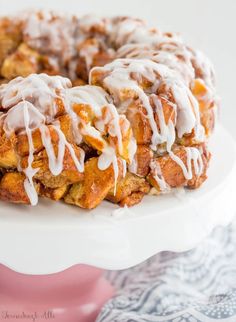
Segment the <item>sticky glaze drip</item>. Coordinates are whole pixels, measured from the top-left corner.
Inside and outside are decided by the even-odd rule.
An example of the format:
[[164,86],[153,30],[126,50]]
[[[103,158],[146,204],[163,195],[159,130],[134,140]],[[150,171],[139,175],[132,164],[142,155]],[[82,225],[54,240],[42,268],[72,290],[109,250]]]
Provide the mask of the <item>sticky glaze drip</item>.
[[64,63],[76,55],[76,48],[74,42],[76,36],[78,25],[78,18],[74,16],[66,15],[61,16],[49,11],[42,11],[40,12],[33,12],[26,16],[25,20],[25,24],[23,33],[24,35],[24,39],[31,47],[39,50],[44,53],[50,53],[54,55],[59,55]]
[[[118,179],[119,171],[118,162],[114,148],[110,147],[106,147],[103,151],[103,153],[99,156],[98,161],[98,167],[100,170],[104,170],[108,168],[111,164],[113,166],[114,178],[114,195],[116,195],[117,179]],[[125,171],[124,169],[123,171]]]
[[193,169],[195,174],[199,177],[203,172],[203,163],[201,153],[197,148],[191,147],[187,147],[185,148],[186,154],[186,166],[185,164],[177,155],[170,151],[169,154],[172,159],[180,166],[183,172],[184,176],[186,180],[191,180],[193,177]]
[[[198,149],[192,148],[187,151],[187,169],[184,164],[171,150],[176,138],[174,122],[176,125],[177,133],[180,138],[185,134],[194,131],[196,139],[200,141],[204,140],[204,130],[201,124],[200,119],[199,105],[189,88],[182,81],[179,75],[166,66],[146,59],[118,59],[103,67],[97,67],[93,69],[90,74],[91,83],[93,79],[93,74],[104,73],[105,76],[102,81],[103,85],[109,92],[113,96],[114,100],[118,105],[122,103],[123,96],[123,92],[128,89],[134,92],[141,101],[147,112],[148,119],[152,130],[152,142],[151,147],[154,151],[159,144],[166,143],[166,148],[172,159],[180,165],[186,178],[192,178],[191,162],[193,159],[196,175],[201,175],[201,155],[197,154]],[[176,120],[165,123],[162,104],[157,94],[160,84],[166,88],[170,92],[174,99],[172,105],[176,112]],[[152,88],[156,93],[150,94],[149,91],[144,91],[141,87],[142,78],[146,79],[151,82]],[[165,179],[161,176],[156,174],[155,177],[159,186],[166,189]],[[156,122],[154,118],[154,112],[158,115],[160,130],[158,130]],[[133,173],[138,170],[134,160],[130,168]],[[154,111],[150,103],[150,97],[155,105]]]
[[[31,132],[36,128],[40,128],[46,150],[49,157],[49,169],[55,175],[62,171],[62,165],[65,148],[69,149],[78,171],[83,171],[83,156],[78,160],[72,147],[67,141],[56,120],[58,110],[57,99],[61,100],[72,121],[73,133],[76,143],[80,145],[85,135],[104,142],[98,164],[103,169],[113,164],[115,182],[118,176],[117,152],[114,146],[110,146],[103,139],[103,135],[106,131],[112,137],[117,137],[119,155],[123,153],[122,135],[124,131],[120,125],[120,117],[118,113],[124,113],[133,99],[139,99],[146,110],[152,132],[152,140],[151,149],[156,150],[159,144],[166,143],[166,149],[174,161],[182,168],[186,179],[191,178],[193,173],[192,164],[196,174],[201,175],[203,168],[201,153],[195,148],[186,148],[187,166],[172,152],[172,146],[175,141],[175,126],[179,138],[193,131],[196,139],[200,142],[204,140],[204,131],[200,121],[199,106],[198,102],[190,90],[192,82],[197,78],[207,87],[207,93],[201,100],[212,101],[215,97],[214,71],[210,62],[201,52],[195,51],[184,45],[179,35],[164,33],[159,30],[150,28],[142,21],[138,19],[123,17],[108,19],[87,16],[80,19],[74,16],[64,16],[56,15],[51,12],[37,12],[23,17],[23,31],[24,41],[33,48],[46,55],[53,66],[58,69],[67,65],[72,79],[76,79],[76,60],[79,55],[85,58],[88,72],[99,47],[94,46],[84,47],[79,53],[78,46],[89,36],[97,38],[102,46],[108,50],[117,50],[117,59],[111,63],[99,68],[94,68],[90,75],[90,83],[94,74],[98,71],[106,73],[102,85],[106,90],[93,86],[86,86],[71,88],[70,80],[58,76],[50,77],[44,74],[36,75],[31,75],[25,79],[20,77],[11,82],[11,91],[8,84],[0,86],[0,104],[2,108],[9,111],[0,116],[6,134],[25,131],[28,138],[30,149],[26,184],[29,195],[33,185],[33,179],[31,165],[34,152]],[[74,104],[88,104],[97,120],[93,124],[84,121],[74,110]],[[176,112],[176,119],[165,123],[160,95],[169,100]],[[57,157],[48,136],[47,124],[51,124],[58,135],[59,139]],[[128,146],[130,169],[137,170],[137,164],[135,160],[136,142],[132,137]],[[127,90],[133,92],[134,96],[123,101],[124,94]],[[143,78],[152,84],[150,88],[142,89]],[[123,166],[124,175],[126,169],[125,160],[121,159]],[[13,114],[21,114],[25,117],[14,118]],[[159,129],[154,117],[156,113],[159,123]],[[163,179],[158,171],[157,180]],[[30,198],[35,203],[33,193]],[[113,101],[106,91],[112,95]],[[153,100],[154,108],[149,100]]]
[[[30,200],[33,205],[37,204],[36,193],[33,182],[33,178],[37,171],[32,168],[32,164],[34,160],[34,149],[32,137],[32,132],[37,129],[40,131],[43,145],[47,153],[49,170],[55,176],[59,175],[63,170],[63,164],[65,149],[68,149],[76,167],[79,172],[84,172],[84,153],[81,149],[79,160],[76,155],[73,147],[67,140],[60,128],[60,123],[56,118],[62,106],[59,106],[54,102],[59,99],[63,103],[63,108],[70,117],[72,122],[73,131],[77,144],[81,143],[84,136],[89,136],[97,140],[101,140],[103,146],[99,160],[98,165],[101,170],[107,169],[112,164],[114,173],[115,190],[119,173],[117,155],[115,147],[106,141],[102,136],[108,134],[112,137],[117,137],[118,151],[122,156],[123,151],[123,136],[130,127],[129,123],[123,116],[118,114],[117,110],[104,90],[95,86],[83,86],[71,88],[71,83],[66,78],[41,74],[37,75],[33,74],[25,78],[19,77],[5,85],[0,86],[0,100],[2,107],[8,112],[1,116],[1,122],[5,133],[9,136],[13,133],[26,133],[28,138],[29,148],[28,167],[23,170],[26,176],[25,188]],[[88,106],[91,116],[91,120],[86,120],[80,117],[75,111],[75,104],[80,104],[83,106]],[[130,163],[136,151],[136,146],[133,137],[128,148]],[[48,125],[57,133],[58,137],[57,149],[55,149],[52,141]],[[121,159],[123,166],[123,176],[126,172],[126,161]],[[93,125],[92,119],[96,119]]]
[[[116,153],[113,147],[109,147],[102,137],[102,134],[106,134],[106,130],[111,137],[116,137],[118,142],[118,151],[121,156],[123,151],[122,132],[123,132],[120,123],[120,119],[124,117],[119,115],[117,110],[114,105],[110,103],[110,99],[105,91],[99,87],[88,85],[86,86],[76,87],[68,90],[66,94],[66,101],[71,103],[68,105],[79,104],[89,104],[93,114],[96,118],[95,127],[91,126],[90,122],[87,123],[80,119],[72,109],[67,110],[68,114],[75,120],[74,125],[76,129],[80,128],[81,135],[90,136],[103,143],[103,147],[101,150],[102,154],[99,158],[98,166],[101,171],[113,164],[115,176],[115,183],[117,180],[117,158]],[[133,141],[133,137],[128,148],[130,161],[131,161],[136,151],[136,145]]]
[[[23,15],[22,19],[24,41],[32,48],[49,57],[49,60],[53,59],[55,68],[60,71],[60,64],[65,68],[69,61],[75,61],[81,55],[85,58],[88,70],[89,70],[94,57],[97,53],[96,46],[83,46],[82,52],[77,48],[86,40],[96,38],[99,44],[108,51],[118,50],[116,57],[129,58],[146,58],[165,65],[176,71],[182,75],[183,80],[189,84],[195,78],[202,78],[206,84],[210,89],[214,89],[215,76],[213,67],[209,60],[199,51],[195,51],[185,45],[180,35],[173,33],[167,33],[155,28],[151,28],[142,20],[129,17],[102,18],[92,15],[87,15],[82,17],[78,17],[74,15],[63,15],[50,11],[38,11],[34,12],[29,12]],[[76,64],[70,65],[70,74],[73,80],[76,78]],[[14,20],[20,20],[16,16]]]
[[159,187],[161,192],[164,193],[169,191],[170,189],[170,187],[166,182],[161,170],[161,168],[158,162],[156,161],[152,161],[150,162],[150,166],[152,173],[153,177],[157,183]]
[[46,118],[46,122],[49,123],[54,119],[58,111],[58,107],[56,105],[56,98],[60,98],[60,93],[71,86],[71,83],[69,79],[59,76],[49,76],[45,74],[32,74],[25,78],[19,76],[8,83],[0,86],[0,102],[3,109],[7,110],[12,107],[16,105],[20,102],[24,100],[29,102],[36,106],[38,111]]
[[182,42],[174,41],[172,43],[164,42],[151,47],[145,43],[131,44],[127,44],[123,46],[118,50],[117,54],[118,58],[148,59],[149,59],[157,63],[165,65],[179,74],[179,75],[188,86],[195,77],[195,72],[191,62],[191,57],[190,53],[183,44]]
[[135,92],[135,93],[142,103],[146,110],[152,131],[152,143],[151,147],[154,151],[157,145],[159,136],[157,126],[155,121],[152,107],[149,100],[149,94],[142,89],[140,82],[145,79],[152,83],[151,91],[153,87],[157,93],[160,86],[165,86],[167,91],[172,95],[177,107],[177,117],[176,126],[179,138],[188,133],[191,133],[194,128],[196,137],[201,142],[204,138],[204,130],[200,121],[200,115],[198,103],[190,90],[182,81],[178,75],[165,65],[156,63],[146,59],[118,59],[102,67],[96,67],[91,70],[90,77],[90,83],[93,79],[93,74],[104,73],[103,85],[111,94],[118,105],[123,98],[122,95],[127,90]]
[[24,187],[27,194],[29,198],[31,205],[35,206],[38,202],[38,195],[35,188],[33,180],[34,175],[38,172],[39,169],[34,169],[33,170],[32,165],[34,158],[34,148],[32,136],[32,131],[30,127],[30,119],[29,108],[34,108],[31,103],[27,102],[23,102],[18,105],[23,107],[23,113],[25,128],[26,133],[28,138],[29,148],[28,164],[27,168],[22,171],[26,174],[26,178],[24,182]]
[[[175,141],[175,129],[172,121],[171,120],[166,124],[164,117],[162,105],[160,100],[156,96],[152,96],[156,109],[156,114],[157,112],[160,128],[160,137],[162,142],[166,142],[166,149],[172,160],[176,162],[181,168],[186,179],[187,180],[191,180],[193,177],[193,166],[194,168],[194,174],[199,177],[203,174],[203,164],[201,152],[199,149],[192,147],[185,147],[186,153],[186,164],[172,151],[172,147]],[[150,167],[152,170],[153,176],[159,186],[161,191],[168,191],[170,188],[166,182],[161,172],[161,169],[157,161],[155,162],[151,162]]]

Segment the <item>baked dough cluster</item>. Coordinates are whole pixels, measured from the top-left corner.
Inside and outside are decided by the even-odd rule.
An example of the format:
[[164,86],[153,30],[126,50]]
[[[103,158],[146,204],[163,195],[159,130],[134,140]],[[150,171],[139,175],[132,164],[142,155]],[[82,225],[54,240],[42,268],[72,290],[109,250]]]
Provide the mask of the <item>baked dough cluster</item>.
[[87,16],[80,18],[76,16],[63,16],[48,12],[33,12],[25,14],[22,18],[4,17],[0,20],[0,199],[8,202],[37,205],[39,196],[59,200],[88,209],[95,208],[105,199],[122,206],[132,206],[140,202],[145,194],[158,195],[179,187],[194,189],[199,187],[207,178],[206,173],[210,159],[210,154],[207,147],[207,141],[214,128],[217,105],[214,71],[210,62],[203,54],[188,47],[178,34],[164,33],[157,29],[148,27],[142,20],[128,17],[102,18]]

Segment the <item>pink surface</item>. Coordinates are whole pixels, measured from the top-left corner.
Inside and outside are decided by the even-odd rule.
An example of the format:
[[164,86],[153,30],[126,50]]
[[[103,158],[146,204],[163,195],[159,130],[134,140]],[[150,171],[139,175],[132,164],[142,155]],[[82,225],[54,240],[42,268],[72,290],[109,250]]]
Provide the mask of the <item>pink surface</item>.
[[0,321],[43,322],[41,321],[72,322],[94,322],[101,308],[104,304],[114,293],[112,286],[106,281],[102,275],[103,271],[99,269],[85,265],[76,265],[71,268],[59,273],[48,275],[26,275],[15,272],[0,264]]

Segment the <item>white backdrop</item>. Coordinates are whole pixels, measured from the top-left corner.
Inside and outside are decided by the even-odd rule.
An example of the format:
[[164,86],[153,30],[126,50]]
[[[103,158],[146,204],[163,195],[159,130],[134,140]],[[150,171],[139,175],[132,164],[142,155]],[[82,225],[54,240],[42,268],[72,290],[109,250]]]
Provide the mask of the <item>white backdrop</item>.
[[52,8],[60,11],[71,12],[81,15],[81,14],[94,13],[98,15],[130,15],[140,17],[149,21],[151,25],[158,26],[162,29],[168,31],[177,31],[181,32],[189,44],[194,46],[204,51],[211,59],[214,63],[217,75],[218,90],[222,100],[221,118],[223,122],[230,130],[236,139],[236,105],[235,101],[236,95],[235,81],[236,67],[236,39],[235,35],[236,29],[236,0],[98,0],[39,0],[0,0],[0,15],[28,8]]

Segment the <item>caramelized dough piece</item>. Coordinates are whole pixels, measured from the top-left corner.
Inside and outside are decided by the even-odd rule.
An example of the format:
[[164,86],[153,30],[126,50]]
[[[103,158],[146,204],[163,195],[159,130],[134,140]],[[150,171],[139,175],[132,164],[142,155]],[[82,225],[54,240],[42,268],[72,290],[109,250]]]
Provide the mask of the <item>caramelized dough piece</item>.
[[[191,180],[187,180],[184,175],[182,168],[168,155],[160,156],[152,161],[157,162],[160,168],[163,177],[168,185],[173,188],[184,186],[194,189],[199,187],[207,178],[206,173],[208,165],[210,158],[210,154],[207,150],[205,144],[195,147],[202,150],[203,171],[200,176],[196,175],[194,169],[193,160],[192,163],[192,168],[193,176]],[[187,162],[187,156],[186,152],[185,147],[177,147],[173,150],[174,154],[180,158],[186,166]],[[153,171],[151,171],[147,178],[151,185],[155,187],[160,192],[160,188],[154,177]]]
[[[16,148],[18,154],[22,157],[27,156],[29,153],[29,147],[28,136],[24,133],[25,134],[21,134],[17,135],[17,139]],[[39,152],[44,149],[43,142],[42,144],[41,134],[39,129],[37,129],[32,132],[32,137],[34,148],[34,152],[35,154]],[[50,134],[52,141],[53,144],[55,140],[55,137],[51,134],[53,134],[51,130],[50,132]],[[56,139],[58,139],[57,135],[56,134]],[[50,126],[49,129],[50,131]]]
[[[57,118],[57,119],[60,123],[60,128],[61,130],[64,134],[68,142],[73,142],[73,138],[72,125],[71,120],[69,115],[63,115]],[[19,134],[17,137],[17,153],[21,156],[25,156],[29,154],[29,147],[28,138],[26,134]],[[42,142],[41,133],[39,129],[37,129],[32,132],[32,138],[34,146],[34,153],[37,153],[44,149],[44,146]],[[54,126],[49,125],[48,127],[52,143],[53,144],[58,144],[59,140],[58,135],[56,131],[53,127]]]
[[72,83],[73,87],[86,85],[87,83],[87,82],[80,78],[76,78],[75,80],[72,80]]
[[[4,78],[1,78],[1,74],[0,77],[0,85],[8,83],[8,80]],[[1,111],[1,107],[0,105],[0,109]]]
[[201,112],[201,123],[204,127],[205,129],[205,133],[208,138],[212,133],[214,131],[216,118],[216,111],[217,109],[215,105],[213,104],[210,108]]
[[152,132],[150,124],[147,116],[147,112],[140,102],[136,101],[135,101],[130,104],[130,105],[127,110],[126,115],[127,118],[130,122],[133,132],[135,138],[137,142],[137,144],[150,144],[151,142]]
[[[60,116],[56,119],[58,120],[60,124],[60,128],[63,133],[64,133],[65,137],[66,138],[68,142],[73,143],[74,141],[73,131],[72,122],[70,116],[67,114]],[[58,101],[57,104],[58,105],[62,102]],[[61,112],[63,108],[64,110],[64,107],[62,107],[61,110]]]
[[58,62],[53,60],[50,56],[45,55],[41,53],[40,52],[39,60],[39,64],[40,72],[42,73],[46,73],[46,74],[54,76],[55,75],[60,75],[62,74],[62,70],[60,70]]
[[[84,142],[91,147],[96,150],[103,152],[105,148],[109,145],[115,149],[117,155],[124,159],[126,162],[130,163],[129,147],[132,139],[132,130],[129,122],[124,115],[115,116],[120,118],[118,120],[121,131],[121,140],[122,150],[119,151],[119,147],[118,140],[117,136],[113,136],[113,133],[109,132],[109,129],[111,132],[112,121],[114,118],[113,112],[106,105],[101,108],[101,116],[96,116],[96,115],[90,105],[81,103],[82,104],[74,104],[73,107],[74,112],[79,116],[81,122],[79,125],[83,138]],[[98,126],[101,121],[107,120],[103,128],[99,130]]]
[[[34,160],[32,164],[32,168],[36,169],[37,168],[40,170],[35,174],[34,178],[40,181],[45,187],[50,188],[59,188],[66,185],[78,182],[83,180],[84,174],[78,171],[76,167],[69,151],[66,146],[63,162],[63,171],[58,175],[54,176],[51,172],[49,168],[47,155],[46,150],[42,150],[41,152],[34,156]],[[73,148],[79,161],[82,150],[78,147],[76,145],[72,145]],[[28,162],[28,157],[23,157],[21,163],[23,169],[27,168]],[[57,153],[56,147],[54,146],[55,153]]]
[[69,189],[69,185],[64,185],[58,188],[52,189],[53,188],[48,188],[44,186],[41,183],[39,191],[39,195],[42,197],[45,197],[55,201],[57,201],[63,198],[68,191]]
[[215,125],[215,114],[217,109],[217,105],[209,91],[205,84],[203,80],[199,79],[195,79],[192,84],[192,89],[191,87],[192,92],[198,101],[201,119],[201,123],[205,129],[206,136],[209,137],[212,133],[214,129]]
[[191,189],[195,189],[199,188],[202,184],[207,178],[207,174],[206,174],[209,164],[211,158],[211,154],[208,150],[206,144],[202,144],[201,146],[202,150],[202,151],[203,171],[201,175],[202,176],[198,176],[194,175],[192,179],[188,181],[187,186],[187,188]]
[[16,168],[17,166],[18,161],[16,153],[14,149],[15,144],[16,140],[15,136],[10,136],[12,137],[8,139],[4,133],[0,133],[0,168]]
[[[76,205],[80,207],[88,209],[92,209],[101,203],[108,193],[110,189],[114,188],[114,174],[113,165],[110,165],[106,170],[100,170],[98,167],[98,158],[91,158],[85,163],[85,167],[84,176],[85,180],[81,183],[75,184],[70,188],[69,193],[65,197],[65,202],[67,203]],[[122,172],[122,162],[118,158],[119,177]]]
[[[9,173],[5,173],[0,183],[0,198],[1,200],[10,202],[14,203],[29,204],[29,199],[26,192],[25,193],[24,182],[25,178],[24,174],[16,172],[7,172]],[[38,186],[36,183],[35,186],[36,190],[38,190]]]
[[86,82],[88,82],[88,75],[91,68],[95,66],[103,66],[108,63],[113,59],[114,59],[114,53],[111,49],[109,50],[104,48],[99,40],[95,38],[89,38],[79,44],[78,49],[79,56],[77,64],[76,73],[78,77],[82,79]]
[[176,138],[176,143],[182,146],[189,147],[194,146],[200,143],[195,139],[195,132],[193,129],[192,132],[188,134],[183,135],[183,137],[181,138]]
[[[142,195],[146,194],[149,192],[150,188],[149,184],[146,181],[146,180],[128,172],[125,177],[118,182],[116,189],[116,193],[114,196],[114,189],[110,189],[106,197],[106,199],[115,203],[118,203],[123,201],[123,205],[125,203],[125,199],[127,202],[129,200],[130,202],[131,204],[131,200],[137,198],[135,199],[139,199],[137,195],[133,195],[132,199],[132,195],[135,191],[135,193],[142,193]],[[131,198],[127,199],[125,198],[129,197]]]
[[100,49],[97,54],[94,55],[93,60],[92,67],[97,66],[104,66],[104,65],[109,63],[110,62],[114,59],[114,55],[115,55],[111,48],[108,49],[110,50],[105,50],[100,48]]
[[12,79],[18,76],[26,77],[27,76],[32,73],[37,73],[39,68],[38,64],[39,54],[34,50],[28,47],[26,44],[22,43],[16,51],[11,55],[5,59],[2,65],[1,72],[2,76],[8,79]]
[[[110,93],[110,90],[104,81],[104,79],[108,76],[110,72],[104,69],[95,69],[97,68],[93,69],[90,78],[90,82],[92,85],[96,85],[101,87],[105,89],[106,91]],[[144,90],[148,90],[153,86],[153,82],[150,81],[142,75],[138,73],[138,78],[135,72],[134,73],[130,72],[130,78],[132,78],[136,80],[138,86]],[[119,100],[122,102],[126,101],[129,99],[138,99],[138,95],[136,91],[136,90],[126,87],[128,88],[124,88],[120,89],[119,96]]]
[[17,47],[20,42],[22,37],[21,32],[20,23],[13,23],[15,22],[10,19],[6,18],[1,18],[0,21],[0,66],[4,60],[7,56],[9,54],[13,52]]
[[[150,144],[152,136],[152,131],[146,109],[145,109],[140,101],[136,100],[129,105],[126,112],[127,119],[130,121],[133,132],[137,142],[137,144]],[[150,103],[153,109],[154,117],[159,133],[160,131],[160,121],[157,113],[156,112],[156,107],[154,104],[154,99],[159,101],[161,111],[162,111],[165,124],[168,124],[171,120],[175,126],[176,120],[176,114],[175,105],[166,98],[162,96],[153,95],[150,96]]]
[[108,138],[108,142],[109,142],[111,146],[114,146],[116,150],[116,154],[118,155],[125,160],[129,165],[130,161],[130,157],[129,152],[130,142],[132,141],[133,133],[129,123],[128,126],[128,130],[127,127],[127,123],[128,123],[126,119],[122,118],[122,116],[120,116],[120,118],[119,123],[122,130],[122,128],[125,129],[121,131],[122,139],[122,151],[120,154],[119,150],[118,146],[119,146],[118,142],[118,138],[110,135]]
[[[212,108],[200,110],[200,117],[201,123],[205,131],[205,136],[208,137],[211,135],[214,129],[215,125],[215,110],[216,108],[214,104],[212,107]],[[193,129],[192,132],[188,134],[186,134],[181,138],[177,138],[176,141],[177,144],[181,145],[186,147],[193,146],[200,144],[199,139],[198,141],[195,137],[195,132]]]
[[146,193],[140,192],[135,192],[131,193],[131,194],[120,201],[119,206],[124,207],[124,206],[131,207],[141,202],[145,194]]
[[138,145],[135,157],[136,165],[137,165],[136,174],[142,177],[146,177],[148,174],[150,170],[150,167],[149,167],[151,159],[153,158],[153,152],[149,146],[143,145]]

